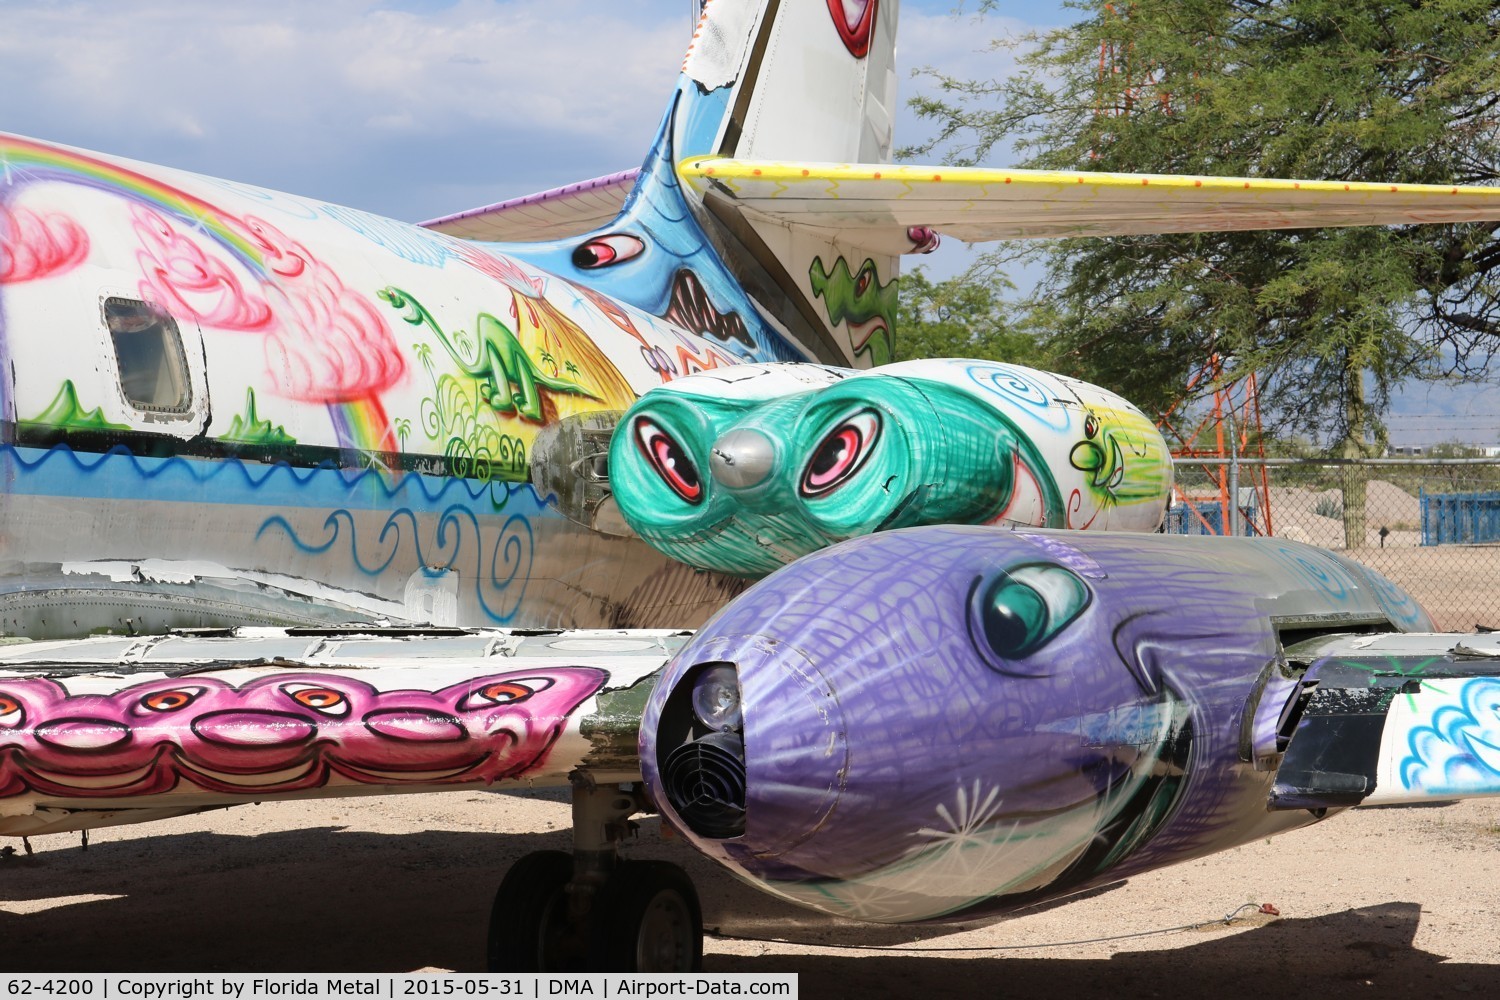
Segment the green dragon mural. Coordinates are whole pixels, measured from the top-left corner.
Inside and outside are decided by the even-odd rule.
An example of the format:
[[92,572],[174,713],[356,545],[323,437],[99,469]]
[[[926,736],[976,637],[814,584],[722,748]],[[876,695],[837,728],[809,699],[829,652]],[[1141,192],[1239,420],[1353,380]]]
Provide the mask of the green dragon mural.
[[490,313],[479,313],[475,323],[478,345],[471,347],[466,331],[456,329],[450,338],[425,307],[407,292],[389,285],[377,293],[380,298],[402,313],[401,319],[412,325],[426,327],[437,337],[460,369],[480,383],[480,396],[487,406],[499,413],[515,414],[538,424],[544,421],[543,390],[595,399],[601,398],[577,382],[546,373],[527,354],[509,327]]

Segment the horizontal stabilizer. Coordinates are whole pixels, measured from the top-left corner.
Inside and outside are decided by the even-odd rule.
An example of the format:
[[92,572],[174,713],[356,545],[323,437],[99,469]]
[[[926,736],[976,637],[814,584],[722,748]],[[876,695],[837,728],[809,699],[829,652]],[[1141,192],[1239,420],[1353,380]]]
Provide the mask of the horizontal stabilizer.
[[1464,222],[1500,219],[1500,187],[1430,185],[888,165],[769,162],[695,157],[678,165],[682,178],[706,197],[721,196],[753,218],[837,234],[844,243],[896,253],[911,251],[910,227],[926,226],[963,241],[1127,235],[1156,233]]
[[593,231],[617,218],[639,174],[639,169],[631,169],[420,223],[425,228],[466,239],[503,242],[538,242],[572,238]]

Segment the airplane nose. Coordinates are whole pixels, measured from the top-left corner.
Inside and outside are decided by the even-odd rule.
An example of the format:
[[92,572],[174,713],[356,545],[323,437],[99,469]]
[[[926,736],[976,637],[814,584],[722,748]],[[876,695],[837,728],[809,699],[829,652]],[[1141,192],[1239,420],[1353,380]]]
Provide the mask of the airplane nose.
[[[657,698],[641,727],[641,762],[653,799],[672,822],[704,850],[778,859],[812,837],[839,807],[849,766],[848,726],[836,691],[819,668],[787,644],[767,643],[754,634],[729,634],[697,647],[698,656],[676,661],[658,683]],[[756,705],[755,714],[743,714],[740,705]]]
[[728,489],[750,489],[762,483],[772,474],[775,463],[775,448],[771,440],[761,431],[746,428],[732,430],[718,438],[711,449],[710,470],[714,480]]

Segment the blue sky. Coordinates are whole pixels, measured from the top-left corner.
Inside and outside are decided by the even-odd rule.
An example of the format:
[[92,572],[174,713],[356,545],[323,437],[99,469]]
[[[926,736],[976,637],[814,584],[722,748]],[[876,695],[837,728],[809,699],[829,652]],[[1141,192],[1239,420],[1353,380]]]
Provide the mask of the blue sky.
[[[0,37],[0,129],[336,201],[411,222],[638,165],[649,143],[691,35],[696,0],[318,0],[260,0],[252,4],[209,4],[194,0],[5,0],[6,29]],[[983,73],[1004,59],[982,51],[989,36],[1062,20],[1058,3],[1018,3],[1013,17],[989,17],[976,32],[972,14],[953,16],[954,0],[905,0],[901,12],[901,57],[907,67],[937,64]],[[897,135],[910,140],[921,126],[902,121]]]

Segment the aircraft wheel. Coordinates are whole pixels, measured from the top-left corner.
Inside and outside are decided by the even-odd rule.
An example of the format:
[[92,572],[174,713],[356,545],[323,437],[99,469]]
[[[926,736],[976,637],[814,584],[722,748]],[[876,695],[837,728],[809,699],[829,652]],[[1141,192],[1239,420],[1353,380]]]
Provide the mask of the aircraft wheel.
[[487,971],[528,973],[565,971],[571,963],[568,958],[570,950],[569,900],[565,888],[573,873],[573,861],[568,853],[560,851],[540,851],[525,855],[511,867],[501,882],[493,903],[488,931],[487,952]]
[[654,861],[621,862],[596,899],[591,921],[589,958],[595,972],[697,972],[702,968],[702,914],[697,894],[685,872],[673,863]]

